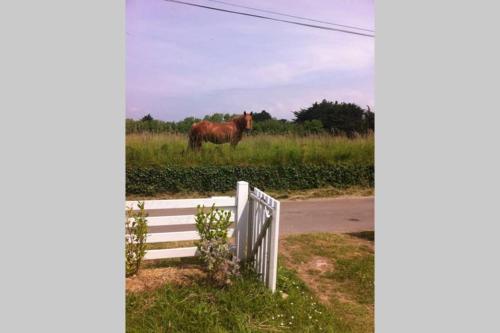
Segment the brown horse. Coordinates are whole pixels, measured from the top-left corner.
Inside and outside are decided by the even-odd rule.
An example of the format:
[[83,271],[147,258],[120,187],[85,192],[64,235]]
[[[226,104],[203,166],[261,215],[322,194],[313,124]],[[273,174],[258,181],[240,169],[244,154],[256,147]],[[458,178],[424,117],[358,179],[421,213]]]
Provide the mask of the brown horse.
[[196,150],[201,149],[202,143],[206,141],[218,144],[230,143],[233,148],[235,147],[242,138],[242,135],[245,130],[252,130],[253,112],[249,113],[243,112],[245,113],[241,116],[234,118],[227,122],[221,123],[216,123],[204,120],[200,122],[193,124],[189,133],[189,148]]

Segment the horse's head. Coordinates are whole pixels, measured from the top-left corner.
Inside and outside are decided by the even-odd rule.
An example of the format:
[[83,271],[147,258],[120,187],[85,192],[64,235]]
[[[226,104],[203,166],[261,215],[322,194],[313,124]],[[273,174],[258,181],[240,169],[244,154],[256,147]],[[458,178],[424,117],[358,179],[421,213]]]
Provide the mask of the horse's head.
[[249,131],[250,130],[252,129],[253,121],[253,112],[247,113],[245,110],[244,113],[243,118],[245,122],[245,130]]

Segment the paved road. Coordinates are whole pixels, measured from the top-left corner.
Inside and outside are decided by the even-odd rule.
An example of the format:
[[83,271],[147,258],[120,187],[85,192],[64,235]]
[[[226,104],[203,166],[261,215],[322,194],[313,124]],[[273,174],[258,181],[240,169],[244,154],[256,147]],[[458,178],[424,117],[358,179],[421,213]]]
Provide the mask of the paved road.
[[368,198],[350,198],[322,199],[298,201],[281,201],[280,235],[311,232],[353,232],[369,230],[374,230],[374,200],[372,196]]
[[[317,199],[294,201],[281,201],[280,235],[284,235],[296,233],[319,232],[337,232],[341,233],[374,230],[374,200],[372,196],[367,198],[349,198]],[[152,227],[150,231],[155,232],[194,230],[193,226],[178,226],[174,227]],[[193,214],[195,210],[170,210],[169,214],[175,215],[180,214]],[[150,216],[161,215],[168,211],[151,211]]]

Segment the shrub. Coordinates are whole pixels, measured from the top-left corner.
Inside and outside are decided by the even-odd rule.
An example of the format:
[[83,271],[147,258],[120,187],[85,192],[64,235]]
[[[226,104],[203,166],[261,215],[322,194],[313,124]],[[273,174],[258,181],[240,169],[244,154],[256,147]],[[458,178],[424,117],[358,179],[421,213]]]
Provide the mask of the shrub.
[[146,251],[147,223],[147,214],[144,209],[144,202],[138,202],[139,211],[135,212],[130,208],[127,212],[125,223],[126,234],[125,239],[126,244],[125,251],[126,277],[131,276],[137,273]]
[[228,228],[231,224],[230,220],[231,212],[217,209],[213,206],[206,214],[203,207],[198,206],[198,211],[196,217],[196,227],[200,236],[200,240],[196,244],[199,252],[200,258],[206,267],[208,278],[213,282],[220,285],[229,284],[231,277],[238,274],[239,266],[236,258],[231,252],[228,240]]
[[344,165],[323,166],[306,165],[298,166],[207,166],[185,167],[128,168],[126,172],[126,190],[127,194],[153,195],[157,193],[198,192],[210,193],[215,192],[225,192],[233,190],[237,181],[243,180],[263,190],[292,190],[309,189],[330,186],[338,188],[345,188],[351,186],[362,186],[373,187],[374,181],[374,165]]

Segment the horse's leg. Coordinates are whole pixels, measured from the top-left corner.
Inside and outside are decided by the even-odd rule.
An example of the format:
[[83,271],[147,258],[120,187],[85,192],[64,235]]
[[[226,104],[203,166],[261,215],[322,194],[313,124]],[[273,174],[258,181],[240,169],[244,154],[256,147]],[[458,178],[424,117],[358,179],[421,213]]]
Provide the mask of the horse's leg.
[[193,137],[190,136],[188,142],[188,149],[193,150],[195,149],[195,145]]
[[199,151],[201,151],[202,143],[203,143],[203,139],[199,137],[197,137],[194,143],[194,150]]
[[200,151],[202,143],[200,138],[196,137],[189,137],[189,143],[188,145],[191,150],[196,151]]
[[233,140],[230,142],[231,148],[235,149],[239,141],[240,140]]

